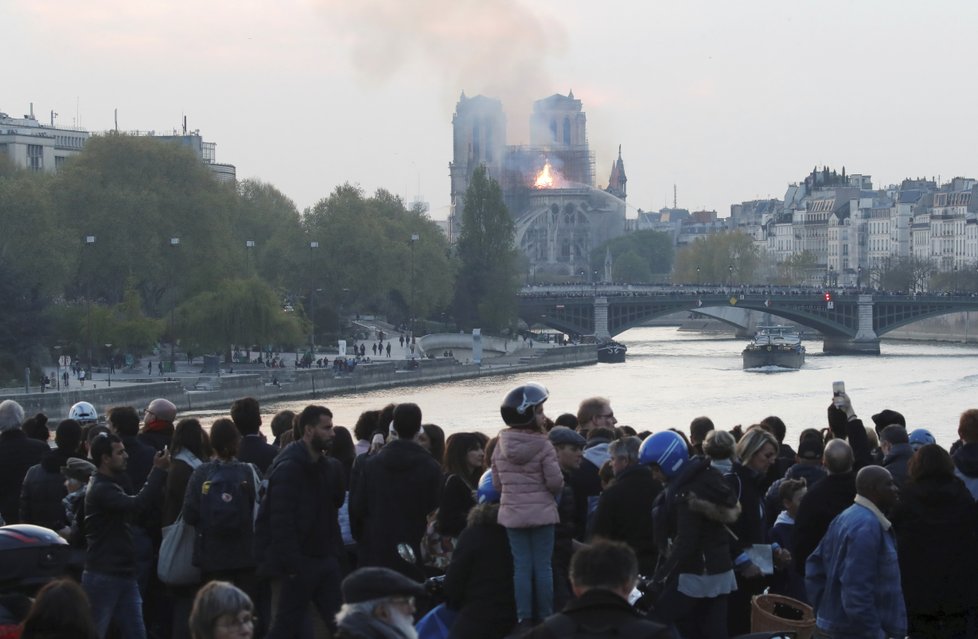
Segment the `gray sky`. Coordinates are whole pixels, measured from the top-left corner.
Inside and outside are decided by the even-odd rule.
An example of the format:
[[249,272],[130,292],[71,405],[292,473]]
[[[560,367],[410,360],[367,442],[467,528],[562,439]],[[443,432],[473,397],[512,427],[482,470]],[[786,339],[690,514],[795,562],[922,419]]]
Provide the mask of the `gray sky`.
[[629,184],[629,215],[670,204],[675,183],[680,207],[715,209],[725,217],[732,202],[783,194],[787,183],[799,180],[817,164],[872,175],[876,187],[916,176],[977,176],[978,129],[975,122],[978,4],[972,0],[804,0],[589,2],[582,0],[249,0],[6,0],[0,30],[5,59],[0,109],[16,117],[28,112],[30,102],[43,123],[56,110],[59,124],[99,131],[111,128],[116,107],[120,129],[169,132],[181,126],[182,117],[217,147],[217,161],[236,164],[239,178],[257,178],[273,184],[305,209],[346,181],[359,184],[369,193],[382,186],[411,200],[420,189],[437,219],[448,216],[452,113],[460,92],[500,97],[507,113],[510,143],[527,142],[531,101],[570,89],[583,101],[599,184],[604,184],[621,143]]

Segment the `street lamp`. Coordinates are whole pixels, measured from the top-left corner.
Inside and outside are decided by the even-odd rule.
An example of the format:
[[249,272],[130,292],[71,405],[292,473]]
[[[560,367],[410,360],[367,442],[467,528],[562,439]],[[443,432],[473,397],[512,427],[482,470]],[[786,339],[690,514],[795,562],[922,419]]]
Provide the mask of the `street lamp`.
[[[174,309],[176,300],[175,299],[171,301],[170,308],[170,332],[171,348],[170,367],[172,372],[175,372],[175,332]],[[175,249],[179,247],[181,242],[180,238],[175,236],[170,238],[169,243],[171,247]],[[171,277],[172,279],[173,269],[171,264]],[[176,259],[174,256],[172,260]]]
[[[87,347],[88,355],[88,365],[91,366],[92,356],[92,348],[93,334],[91,320],[92,290],[89,290],[87,297],[87,325],[88,331]],[[96,240],[96,235],[87,235],[85,238],[85,243],[86,247],[94,247]]]
[[108,387],[111,387],[111,376],[113,368],[112,355],[112,350],[111,352],[112,344],[110,343],[106,343],[105,346],[107,350],[109,363],[108,368]]
[[411,305],[410,312],[411,336],[414,337],[415,329],[415,320],[414,316],[415,310],[415,243],[420,240],[420,235],[414,233],[410,235],[411,257],[411,292]]
[[862,267],[858,265],[857,270],[857,289],[860,293],[861,291],[861,277]]
[[728,286],[732,288],[733,266],[731,263],[729,266],[728,264]]
[[[313,288],[310,291],[310,320],[311,324],[310,331],[310,351],[313,358],[315,359],[315,293],[322,290]],[[310,257],[310,263],[314,251],[318,250],[320,245],[318,241],[309,241]],[[310,272],[314,272],[314,269],[310,268]]]
[[701,271],[701,267],[697,266],[696,269],[696,283],[699,284],[701,283],[701,277],[700,275]]

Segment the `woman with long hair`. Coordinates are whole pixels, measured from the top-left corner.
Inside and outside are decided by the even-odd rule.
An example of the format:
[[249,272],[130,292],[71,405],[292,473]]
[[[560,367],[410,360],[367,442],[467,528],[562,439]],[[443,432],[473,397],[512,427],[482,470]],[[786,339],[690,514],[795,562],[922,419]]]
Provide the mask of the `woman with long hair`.
[[446,478],[437,519],[437,529],[440,534],[455,537],[461,533],[465,526],[468,512],[475,504],[475,494],[482,471],[485,455],[481,440],[473,433],[456,433],[450,436],[447,443],[443,468]]

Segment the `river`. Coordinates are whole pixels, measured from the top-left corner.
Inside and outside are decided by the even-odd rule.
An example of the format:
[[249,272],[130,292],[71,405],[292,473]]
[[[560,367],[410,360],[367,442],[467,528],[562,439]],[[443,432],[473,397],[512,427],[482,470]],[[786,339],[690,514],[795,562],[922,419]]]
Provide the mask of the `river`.
[[[334,423],[352,427],[361,411],[396,402],[415,401],[422,409],[425,421],[441,425],[448,433],[476,429],[492,435],[502,427],[498,409],[502,397],[512,387],[530,378],[543,384],[551,391],[545,412],[553,419],[562,412],[574,412],[582,398],[598,395],[609,398],[619,424],[654,431],[672,427],[687,430],[692,417],[708,415],[720,429],[738,424],[749,425],[771,414],[779,415],[788,426],[787,442],[794,445],[802,428],[826,426],[825,410],[831,399],[832,381],[844,381],[856,412],[868,426],[871,415],[887,407],[905,414],[909,428],[927,427],[946,448],[956,439],[957,420],[962,410],[978,406],[974,393],[978,375],[976,347],[945,343],[883,342],[880,356],[822,356],[820,341],[806,341],[807,358],[802,370],[766,373],[743,371],[740,354],[746,341],[720,336],[681,332],[672,327],[635,328],[616,338],[630,347],[625,364],[605,364],[517,376],[501,376],[420,387],[405,387],[318,399],[334,412]],[[299,411],[308,401],[265,404],[265,432],[275,411],[287,408]],[[206,419],[219,416],[209,411],[197,415]]]

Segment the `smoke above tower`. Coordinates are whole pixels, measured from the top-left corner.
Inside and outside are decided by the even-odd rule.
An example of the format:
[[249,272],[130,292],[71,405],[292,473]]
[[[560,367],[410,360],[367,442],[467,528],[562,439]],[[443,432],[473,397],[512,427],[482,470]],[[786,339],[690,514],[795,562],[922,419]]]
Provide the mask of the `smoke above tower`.
[[[484,94],[498,98],[511,109],[530,104],[533,97],[552,86],[549,69],[551,62],[563,53],[567,39],[562,25],[551,17],[545,19],[529,5],[518,0],[417,0],[410,2],[399,0],[321,0],[324,16],[332,22],[340,20],[348,27],[342,30],[351,48],[353,63],[366,80],[386,81],[413,63],[420,63],[441,79],[445,99],[454,102],[463,88],[469,95]],[[517,140],[528,140],[528,131],[524,128],[530,114],[510,112],[511,136]]]

